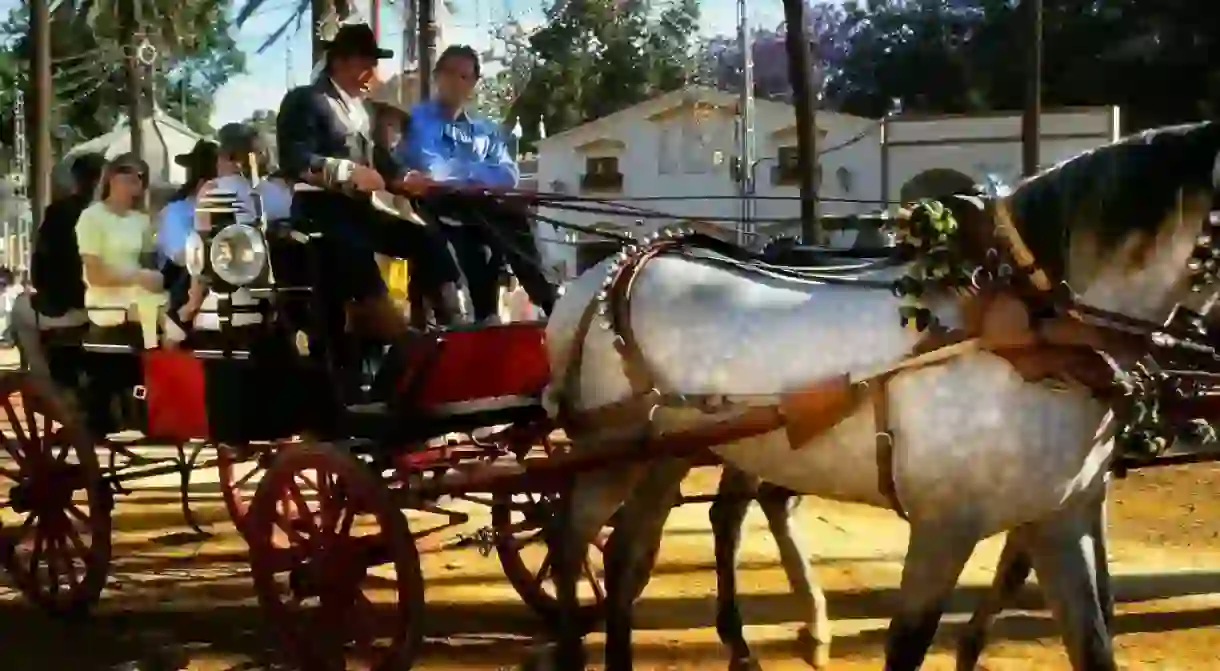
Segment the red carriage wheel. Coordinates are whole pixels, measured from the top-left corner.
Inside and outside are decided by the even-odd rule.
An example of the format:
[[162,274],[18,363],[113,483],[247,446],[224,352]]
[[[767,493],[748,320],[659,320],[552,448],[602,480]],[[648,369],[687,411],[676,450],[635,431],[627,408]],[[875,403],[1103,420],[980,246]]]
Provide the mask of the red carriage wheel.
[[[562,615],[556,598],[546,534],[554,506],[554,494],[495,494],[491,511],[497,555],[506,577],[525,603],[553,627]],[[603,620],[605,613],[605,593],[603,567],[603,551],[612,529],[608,526],[593,541],[583,564],[581,580],[578,585],[581,625],[587,632],[593,629]],[[633,597],[639,598],[648,581],[643,579],[634,589]]]
[[101,478],[94,443],[55,392],[25,372],[15,372],[0,376],[0,524],[0,558],[18,589],[35,605],[57,615],[82,615],[97,602],[106,583],[111,557],[111,493]]
[[235,528],[244,536],[245,532],[245,522],[249,509],[252,492],[272,462],[282,444],[276,444],[249,446],[216,445],[219,484],[226,509]]
[[268,623],[276,629],[291,663],[305,671],[336,671],[350,667],[383,671],[409,669],[422,643],[423,586],[419,557],[402,512],[394,505],[389,491],[370,468],[346,452],[328,444],[303,443],[280,453],[261,479],[246,518],[246,534],[256,591]]

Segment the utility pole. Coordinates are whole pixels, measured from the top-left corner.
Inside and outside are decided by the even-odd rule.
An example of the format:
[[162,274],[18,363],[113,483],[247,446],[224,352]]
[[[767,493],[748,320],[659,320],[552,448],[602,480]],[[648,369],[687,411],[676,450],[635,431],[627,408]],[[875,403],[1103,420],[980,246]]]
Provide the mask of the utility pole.
[[29,175],[22,175],[28,182],[32,196],[30,221],[35,227],[40,224],[45,208],[49,204],[52,155],[51,140],[51,103],[53,94],[51,71],[51,44],[49,0],[31,0],[30,31],[33,50],[31,67],[32,71],[28,80],[30,91],[32,141],[28,142],[32,150],[31,170]]
[[738,240],[741,245],[749,242],[752,230],[753,200],[752,196],[755,192],[755,140],[754,117],[755,108],[754,89],[754,69],[752,53],[753,42],[749,19],[747,0],[737,0],[738,22],[738,43],[743,59],[743,75],[739,106],[739,149],[738,153],[740,158],[739,193],[741,200],[741,217]]
[[403,17],[402,46],[400,57],[400,64],[399,89],[398,94],[399,102],[405,109],[408,105],[409,97],[407,88],[408,82],[407,73],[410,65],[416,63],[416,47],[418,35],[416,28],[417,23],[416,0],[405,0],[402,4]]
[[799,178],[801,206],[802,242],[807,245],[821,243],[821,234],[818,210],[818,170],[815,96],[813,78],[813,60],[806,32],[804,0],[784,0],[786,31],[785,38],[790,80],[793,91],[798,144]]
[[143,160],[144,154],[144,147],[142,130],[143,108],[143,94],[142,67],[137,39],[142,31],[141,0],[121,0],[120,6],[123,42],[123,52],[125,59],[127,110],[129,123],[131,151]]
[[1026,41],[1027,45],[1025,106],[1022,118],[1022,168],[1024,176],[1031,177],[1038,171],[1040,163],[1040,126],[1042,75],[1043,0],[1022,0],[1026,21],[1027,37]]
[[418,0],[418,27],[419,37],[418,72],[421,101],[429,99],[431,90],[431,76],[436,57],[436,37],[437,33],[435,0]]
[[[31,207],[28,188],[31,171],[28,153],[25,95],[19,86],[15,95],[15,129],[14,127],[16,175],[20,176],[13,195],[18,204],[16,221],[11,221],[6,218],[4,222],[4,265],[14,268],[19,267],[25,225],[32,217],[34,213],[25,209]],[[16,225],[15,232],[12,224]]]

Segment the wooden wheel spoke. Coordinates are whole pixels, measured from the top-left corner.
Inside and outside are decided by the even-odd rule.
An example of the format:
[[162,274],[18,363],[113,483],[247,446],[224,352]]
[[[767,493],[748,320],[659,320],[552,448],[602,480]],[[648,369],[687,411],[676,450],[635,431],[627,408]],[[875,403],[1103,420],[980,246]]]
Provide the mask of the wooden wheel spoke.
[[235,488],[239,488],[243,487],[249,483],[251,479],[260,472],[265,470],[262,465],[261,465],[256,462],[254,466],[246,475],[234,482],[233,487]]
[[90,525],[90,519],[89,515],[79,509],[75,503],[70,503],[66,509],[67,514],[86,525]]
[[544,558],[542,563],[539,567],[535,577],[536,588],[541,589],[542,584],[550,577],[551,569],[551,558],[549,552]]
[[11,439],[4,435],[0,435],[0,443],[13,461],[17,464],[19,468],[26,468],[26,454],[21,448],[22,442]]
[[19,443],[25,444],[30,442],[22,427],[11,401],[11,396],[3,398],[2,404],[7,419]]
[[603,602],[605,599],[604,589],[593,569],[591,562],[587,556],[582,563],[582,573],[589,582],[594,593],[594,597],[597,602]]
[[40,433],[38,429],[37,416],[30,404],[23,402],[23,413],[27,422],[28,432],[29,438],[32,443],[38,444],[40,440]]
[[299,487],[295,481],[290,481],[287,485],[287,492],[292,502],[296,505],[298,512],[296,519],[303,521],[307,520],[308,530],[311,535],[315,535],[319,533],[317,521],[317,514],[310,507]]
[[16,482],[20,480],[20,475],[19,471],[11,468],[0,467],[0,475],[12,481]]

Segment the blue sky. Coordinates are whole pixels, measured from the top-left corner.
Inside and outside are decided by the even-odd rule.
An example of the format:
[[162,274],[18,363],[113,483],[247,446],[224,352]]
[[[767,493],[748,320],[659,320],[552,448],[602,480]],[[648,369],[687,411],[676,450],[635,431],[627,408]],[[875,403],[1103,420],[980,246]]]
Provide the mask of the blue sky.
[[[290,15],[294,0],[268,0],[265,9],[247,23],[240,33],[239,44],[248,54],[247,73],[231,79],[217,96],[213,125],[218,126],[226,122],[245,118],[257,109],[275,109],[288,84],[298,85],[306,82],[311,68],[309,26],[305,25],[300,31],[259,55],[254,55],[254,49]],[[488,30],[514,16],[525,25],[541,20],[544,5],[552,0],[450,0],[456,11],[447,17],[443,28],[445,43],[468,43],[481,50],[488,46]],[[735,30],[737,3],[733,0],[701,0],[704,34],[732,34]],[[381,15],[381,38],[383,45],[400,53],[403,33],[402,0],[389,5],[389,0],[384,0]],[[782,0],[749,0],[752,23],[772,29],[782,21]]]

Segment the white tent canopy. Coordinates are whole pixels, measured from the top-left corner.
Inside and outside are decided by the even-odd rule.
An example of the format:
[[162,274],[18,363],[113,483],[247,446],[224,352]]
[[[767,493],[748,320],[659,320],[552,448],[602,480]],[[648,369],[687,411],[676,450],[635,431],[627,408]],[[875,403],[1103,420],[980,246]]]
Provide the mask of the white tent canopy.
[[[186,178],[186,170],[174,162],[175,156],[189,152],[197,142],[204,137],[159,109],[155,109],[152,115],[143,120],[143,158],[149,165],[151,186],[159,188],[182,184]],[[131,139],[128,123],[125,116],[108,132],[72,148],[55,169],[57,181],[69,178],[67,174],[68,167],[77,156],[87,153],[100,153],[108,160],[131,150]]]

